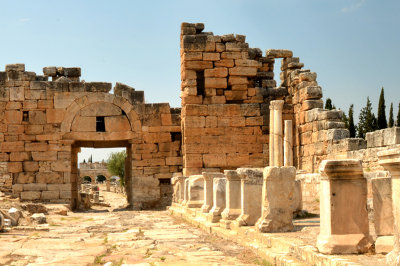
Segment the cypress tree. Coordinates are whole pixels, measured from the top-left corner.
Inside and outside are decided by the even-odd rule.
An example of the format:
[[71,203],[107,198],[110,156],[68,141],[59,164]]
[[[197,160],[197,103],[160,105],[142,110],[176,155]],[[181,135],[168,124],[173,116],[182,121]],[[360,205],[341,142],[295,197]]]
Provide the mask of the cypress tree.
[[356,136],[356,128],[354,124],[353,112],[354,106],[352,103],[349,109],[348,118],[348,128],[350,133],[350,137],[353,138]]
[[384,92],[384,88],[382,87],[379,99],[378,110],[377,124],[379,129],[383,129],[388,127],[387,123],[385,111],[386,106],[385,105]]
[[393,103],[391,103],[390,107],[389,118],[388,123],[388,127],[393,127],[394,125],[393,110]]
[[377,120],[375,116],[372,112],[372,105],[369,99],[369,97],[367,97],[367,103],[365,107],[361,109],[359,117],[359,123],[357,129],[358,133],[358,137],[363,138],[365,138],[366,134],[366,133],[371,132],[377,129]]
[[332,100],[329,98],[327,98],[325,104],[325,109],[330,110],[334,109],[333,108],[332,104]]
[[399,102],[398,111],[396,125],[397,126],[399,127],[400,125],[400,104]]

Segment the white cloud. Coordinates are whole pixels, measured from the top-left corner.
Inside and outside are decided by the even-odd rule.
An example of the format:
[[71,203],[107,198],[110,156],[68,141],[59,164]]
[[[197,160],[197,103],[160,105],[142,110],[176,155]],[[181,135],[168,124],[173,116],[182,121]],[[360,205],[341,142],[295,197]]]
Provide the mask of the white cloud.
[[30,20],[30,18],[21,18],[20,17],[19,22],[24,23],[31,21]]
[[359,1],[355,3],[348,7],[345,7],[341,9],[341,12],[345,13],[352,12],[360,8],[364,5],[365,1],[366,0],[359,0]]

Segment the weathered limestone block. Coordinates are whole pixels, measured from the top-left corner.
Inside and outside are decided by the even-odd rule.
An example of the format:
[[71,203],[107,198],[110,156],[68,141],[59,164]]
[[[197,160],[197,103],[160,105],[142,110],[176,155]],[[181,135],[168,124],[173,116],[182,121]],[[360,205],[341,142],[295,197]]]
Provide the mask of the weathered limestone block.
[[190,177],[189,176],[188,191],[188,200],[186,204],[188,208],[199,208],[203,205],[204,197],[204,179],[202,175],[195,175]]
[[237,172],[238,171],[232,170],[224,170],[224,174],[227,180],[226,187],[226,206],[225,210],[221,214],[222,220],[220,221],[220,225],[228,229],[230,228],[230,223],[234,220],[238,218],[241,213],[241,184],[240,177]]
[[265,167],[263,174],[262,201],[262,213],[260,218],[256,224],[256,230],[263,232],[282,232],[291,231],[293,228],[292,217],[293,219],[293,202],[294,200],[296,168],[294,167]]
[[279,49],[269,49],[267,50],[266,51],[266,57],[273,58],[289,58],[293,56],[293,52],[289,50]]
[[321,163],[319,170],[321,175],[320,187],[320,210],[321,212],[320,233],[317,239],[317,247],[320,252],[326,254],[338,254],[363,253],[368,251],[372,244],[372,240],[369,234],[368,216],[366,207],[367,201],[367,185],[366,180],[363,175],[362,164],[360,160],[326,160]]
[[263,168],[240,168],[236,170],[241,180],[241,212],[240,216],[236,219],[238,226],[249,226],[254,225],[261,216],[262,198],[263,174]]
[[383,167],[390,172],[392,180],[392,203],[394,222],[394,246],[392,251],[387,255],[386,260],[389,265],[400,265],[400,202],[394,199],[400,199],[400,149],[389,149],[391,150],[382,151],[378,153],[379,163]]
[[374,221],[375,233],[379,236],[392,235],[394,226],[393,219],[392,200],[391,177],[387,177],[385,178],[371,178],[372,188],[373,201],[374,215]]
[[208,215],[208,220],[213,223],[219,222],[221,218],[221,214],[225,208],[226,206],[226,187],[227,179],[225,178],[214,178],[213,181],[213,205]]
[[224,177],[222,173],[216,172],[204,172],[202,173],[204,180],[204,203],[202,207],[202,212],[204,213],[208,213],[212,207],[213,205],[213,179],[216,178],[222,178]]

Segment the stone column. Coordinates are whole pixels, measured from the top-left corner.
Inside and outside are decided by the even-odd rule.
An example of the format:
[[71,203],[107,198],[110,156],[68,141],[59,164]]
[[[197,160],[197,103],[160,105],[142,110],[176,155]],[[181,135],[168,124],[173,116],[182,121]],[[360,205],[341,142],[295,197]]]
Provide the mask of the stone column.
[[208,215],[208,221],[212,222],[213,223],[219,222],[221,218],[221,214],[225,208],[226,204],[226,178],[214,178],[213,181],[213,206]]
[[254,225],[261,216],[262,200],[263,173],[263,168],[238,168],[237,171],[241,179],[241,213],[236,222],[237,226],[250,226]]
[[271,101],[274,107],[274,147],[273,151],[274,153],[274,166],[283,166],[283,147],[282,116],[282,112],[284,101],[282,100],[274,100],[276,101]]
[[260,218],[256,224],[256,230],[263,233],[282,232],[292,231],[293,227],[292,218],[293,220],[293,206],[295,186],[296,167],[265,167],[263,173],[262,202],[262,213]]
[[400,149],[398,148],[379,152],[378,154],[379,164],[389,171],[391,175],[392,187],[392,205],[394,221],[394,246],[392,251],[386,257],[388,265],[400,265],[400,201],[397,199],[400,199]]
[[269,134],[269,166],[274,166],[274,127],[274,106],[271,102],[269,108],[270,109]]
[[293,166],[293,134],[292,130],[293,128],[292,124],[292,120],[285,120],[284,123],[285,126],[284,131],[284,166]]
[[213,205],[213,179],[216,178],[220,178],[224,177],[222,173],[216,172],[204,172],[202,173],[204,180],[204,202],[202,208],[202,212],[204,213],[208,213],[212,207]]
[[238,218],[241,213],[241,199],[240,195],[241,187],[240,178],[237,172],[233,170],[224,170],[224,174],[227,180],[226,189],[226,206],[225,210],[221,214],[222,219],[220,222],[221,227],[229,229],[230,227],[230,223],[234,220]]
[[369,234],[368,214],[366,209],[367,203],[367,182],[363,175],[362,164],[360,160],[324,160],[320,165],[319,171],[321,176],[320,183],[320,233],[317,239],[317,247],[320,252],[326,254],[339,254],[364,253],[368,251],[372,244],[372,240]]
[[194,176],[190,176],[188,186],[188,200],[186,204],[188,208],[201,208],[203,204],[204,200],[204,179],[202,175],[192,175]]

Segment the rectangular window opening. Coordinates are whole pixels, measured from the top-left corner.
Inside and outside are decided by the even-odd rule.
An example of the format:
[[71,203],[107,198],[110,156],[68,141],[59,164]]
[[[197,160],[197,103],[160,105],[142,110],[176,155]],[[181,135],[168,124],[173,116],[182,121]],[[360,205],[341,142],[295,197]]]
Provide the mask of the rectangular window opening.
[[29,122],[29,111],[23,111],[23,121],[25,122]]
[[197,71],[196,74],[197,93],[198,96],[205,96],[205,84],[204,71]]
[[104,117],[99,116],[97,117],[96,118],[96,132],[105,132],[105,122]]
[[171,179],[169,178],[163,178],[161,179],[160,177],[159,182],[159,184],[162,185],[171,185]]

